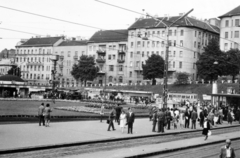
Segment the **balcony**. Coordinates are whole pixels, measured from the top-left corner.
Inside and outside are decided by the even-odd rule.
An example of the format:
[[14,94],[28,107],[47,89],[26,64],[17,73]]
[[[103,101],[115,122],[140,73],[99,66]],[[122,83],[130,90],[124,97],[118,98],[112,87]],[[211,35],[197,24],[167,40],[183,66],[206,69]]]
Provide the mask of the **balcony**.
[[135,67],[134,70],[137,71],[143,71],[142,67]]
[[98,75],[105,75],[105,71],[104,73],[101,69],[98,73]]
[[60,60],[64,60],[64,56],[62,55],[60,55],[59,58]]
[[122,49],[118,50],[118,53],[121,54],[126,54],[127,49],[126,51],[126,49]]
[[104,59],[96,59],[96,62],[99,63],[105,63],[107,61]]
[[117,59],[118,63],[124,63],[126,61],[123,59],[118,59],[118,61]]
[[75,60],[78,60],[78,56],[74,55],[76,56],[73,56],[74,61]]
[[27,62],[27,64],[25,65],[30,66],[43,66],[44,64],[40,62]]
[[97,50],[98,55],[99,54],[106,55],[106,50]]

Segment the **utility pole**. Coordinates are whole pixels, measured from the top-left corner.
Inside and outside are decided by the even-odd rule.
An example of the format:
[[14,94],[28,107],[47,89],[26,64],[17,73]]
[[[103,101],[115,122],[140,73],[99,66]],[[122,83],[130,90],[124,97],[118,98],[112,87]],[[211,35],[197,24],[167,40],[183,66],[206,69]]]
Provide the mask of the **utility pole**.
[[174,24],[180,20],[185,17],[194,10],[192,8],[191,10],[182,16],[180,17],[168,26],[166,24],[166,35],[167,39],[166,48],[165,58],[164,71],[164,80],[163,95],[163,108],[165,109],[167,108],[167,104],[168,90],[168,62],[169,46],[169,28]]
[[51,60],[53,61],[53,65],[52,76],[52,92],[54,95],[55,88],[57,83],[56,82],[56,72],[57,74],[56,68],[57,62],[59,58],[59,55],[55,55],[53,56],[52,56]]

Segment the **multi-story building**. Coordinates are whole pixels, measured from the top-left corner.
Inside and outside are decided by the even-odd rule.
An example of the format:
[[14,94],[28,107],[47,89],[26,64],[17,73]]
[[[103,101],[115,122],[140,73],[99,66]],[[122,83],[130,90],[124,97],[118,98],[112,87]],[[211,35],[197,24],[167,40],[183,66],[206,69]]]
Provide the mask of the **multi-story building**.
[[2,58],[6,59],[6,58],[10,59],[14,59],[15,57],[15,49],[9,49],[11,50],[5,49],[1,51],[0,54],[0,59],[4,59]]
[[240,5],[232,10],[221,16],[218,17],[221,19],[220,26],[220,45],[220,49],[224,51],[227,51],[231,49],[240,49]]
[[16,54],[15,63],[20,67],[22,74],[21,73],[22,78],[26,81],[31,85],[45,85],[49,84],[49,80],[51,79],[51,71],[53,67],[53,63],[51,60],[52,53],[53,55],[55,51],[55,46],[59,45],[63,41],[63,37],[38,37],[36,38],[32,38],[28,40],[22,44],[18,44],[16,47]]
[[57,75],[60,82],[60,87],[71,87],[80,86],[80,82],[75,80],[71,74],[72,68],[74,64],[75,63],[79,61],[80,56],[88,54],[87,53],[87,41],[85,40],[79,41],[74,38],[72,40],[68,40],[61,42],[58,46],[54,47],[54,53],[55,55],[59,55],[59,59],[57,63]]
[[127,49],[128,30],[106,30],[104,31],[99,31],[94,34],[90,39],[88,43],[88,55],[89,55],[93,56],[96,60],[97,65],[99,68],[98,76],[95,80],[94,83],[102,85],[106,85],[104,84],[110,85],[123,84],[128,82],[129,80],[127,72],[128,72],[129,67],[128,62],[126,57],[128,52]]
[[[185,72],[189,73],[193,81],[197,78],[196,62],[199,56],[203,52],[203,48],[207,45],[210,38],[219,38],[219,27],[212,25],[207,21],[202,21],[192,17],[186,17],[171,26],[168,33],[169,37],[169,63],[168,74],[170,79],[174,79],[176,72]],[[157,17],[158,21],[152,18],[140,18],[131,25],[128,30],[128,53],[126,57],[128,59],[129,71],[127,74],[126,78],[128,78],[129,82],[136,82],[140,83],[143,81],[142,70],[142,66],[148,58],[150,56],[153,54],[157,54],[161,56],[165,59],[166,46],[167,40],[167,36],[166,27],[181,16],[175,16],[173,17]]]

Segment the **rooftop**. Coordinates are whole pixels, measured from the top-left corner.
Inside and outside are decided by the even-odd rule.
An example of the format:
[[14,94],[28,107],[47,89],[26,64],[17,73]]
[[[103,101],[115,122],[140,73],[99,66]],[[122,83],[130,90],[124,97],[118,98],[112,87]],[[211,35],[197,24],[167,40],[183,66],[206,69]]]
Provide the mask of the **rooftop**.
[[128,37],[128,30],[106,30],[102,31],[103,30],[96,32],[89,40],[88,42],[91,43],[95,43],[110,42],[114,42],[127,41]]
[[87,45],[87,42],[89,41],[85,40],[80,41],[72,40],[70,41],[64,41],[59,45],[57,46],[83,46]]
[[[141,18],[139,19],[128,28],[129,30],[133,29],[150,28],[166,28],[166,25],[168,26],[180,17],[181,16],[174,16],[172,17],[158,17],[159,21],[151,18],[144,18],[146,19]],[[190,17],[186,17],[172,25],[172,27],[193,27],[205,30],[219,34],[220,30],[217,26],[212,25],[205,21],[198,20]],[[164,23],[167,25],[162,24]],[[161,21],[162,19],[162,22],[159,22]]]
[[0,76],[0,81],[12,81],[23,82],[25,81],[21,78],[17,76],[11,75],[3,75],[5,76]]
[[39,38],[32,38],[28,40],[24,43],[16,47],[20,47],[35,46],[51,46],[53,45],[58,41],[64,37],[45,37],[41,38],[41,37]]
[[225,14],[222,14],[224,15],[217,17],[219,18],[230,17],[238,15],[240,15],[240,4],[239,6],[230,11]]

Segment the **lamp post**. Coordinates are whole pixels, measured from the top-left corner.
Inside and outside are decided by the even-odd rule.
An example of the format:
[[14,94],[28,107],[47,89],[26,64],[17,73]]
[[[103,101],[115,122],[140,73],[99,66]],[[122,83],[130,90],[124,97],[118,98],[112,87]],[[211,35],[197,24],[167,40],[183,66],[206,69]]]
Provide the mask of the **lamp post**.
[[166,47],[165,59],[164,68],[164,81],[163,96],[163,108],[165,109],[167,108],[167,104],[168,88],[168,62],[169,46],[169,28],[174,24],[180,20],[185,17],[194,10],[192,8],[191,10],[187,12],[187,13],[180,17],[168,26],[166,24],[166,30],[167,36],[166,34],[167,39],[166,42],[167,40]]
[[53,61],[53,70],[51,71],[52,77],[52,93],[54,94],[55,87],[57,83],[56,84],[57,80],[56,82],[56,77],[55,77],[57,72],[56,69],[57,62],[59,59],[59,55],[52,55],[50,59]]

